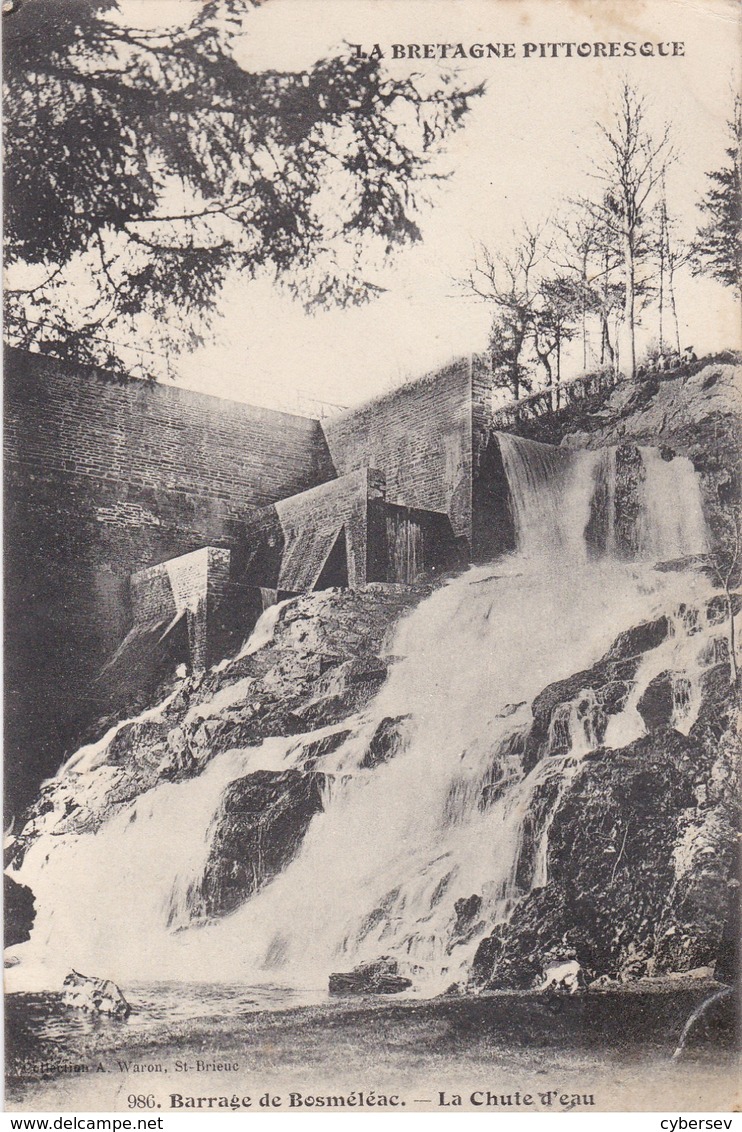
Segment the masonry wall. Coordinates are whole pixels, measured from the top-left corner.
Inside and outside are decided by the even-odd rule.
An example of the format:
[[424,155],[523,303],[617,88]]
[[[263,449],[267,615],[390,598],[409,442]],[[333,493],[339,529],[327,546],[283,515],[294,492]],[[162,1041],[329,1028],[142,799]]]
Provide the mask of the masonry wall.
[[491,365],[486,355],[472,357],[472,537],[471,541],[472,557],[475,561],[488,561],[502,553],[514,549],[515,543],[513,520],[510,513],[508,487],[497,441],[492,403],[492,378]]
[[129,576],[136,571],[207,545],[231,550],[235,572],[249,554],[251,520],[262,514],[266,505],[332,478],[335,471],[318,421],[218,399],[161,384],[119,382],[100,372],[10,348],[5,356],[6,631],[6,733],[9,803],[34,791],[23,782],[23,759],[33,758],[45,773],[53,773],[64,751],[76,743],[92,712],[102,707],[96,700],[98,672],[131,627]]
[[472,516],[472,432],[470,363],[466,360],[447,367],[339,417],[324,422],[327,441],[334,464],[339,475],[364,467],[378,468],[386,476],[386,502],[448,514],[456,536],[470,540]]
[[[100,492],[97,520],[110,524],[149,522],[200,531],[231,518],[243,519],[246,507],[260,507],[324,481],[334,474],[319,421],[199,394],[173,386],[135,381],[120,383],[97,371],[9,348],[5,360],[5,459],[50,478],[70,480],[76,487]],[[128,490],[112,494],[106,486],[124,482]]]
[[[333,524],[342,513],[350,584],[389,576],[389,546],[399,549],[402,530],[422,539],[425,563],[435,567],[452,553],[485,558],[490,551],[492,446],[488,446],[489,384],[487,368],[462,360],[322,425],[317,421],[213,398],[170,386],[118,381],[101,372],[10,348],[5,361],[7,794],[11,807],[35,792],[41,774],[54,772],[65,750],[78,744],[92,717],[106,708],[98,673],[132,626],[129,579],[133,573],[206,546],[230,551],[230,583],[243,607],[245,593],[279,571],[294,520],[308,527]],[[387,506],[411,509],[404,517],[383,509],[379,486],[367,476],[366,469],[378,469],[385,481]],[[32,758],[38,769],[24,782],[23,763]],[[321,537],[309,548],[318,561],[323,550]]]
[[[280,571],[287,574],[279,588],[289,590],[306,588],[303,584],[291,584],[290,574],[306,575],[322,565],[318,556],[316,564],[311,562],[312,554],[323,556],[322,535],[332,538],[339,528],[343,529],[347,571],[347,584],[354,588],[365,585],[368,578],[368,498],[384,498],[384,476],[372,469],[363,468],[339,478],[277,503],[276,509],[284,537],[284,565]],[[290,560],[304,557],[304,562]],[[313,539],[318,544],[312,547]]]

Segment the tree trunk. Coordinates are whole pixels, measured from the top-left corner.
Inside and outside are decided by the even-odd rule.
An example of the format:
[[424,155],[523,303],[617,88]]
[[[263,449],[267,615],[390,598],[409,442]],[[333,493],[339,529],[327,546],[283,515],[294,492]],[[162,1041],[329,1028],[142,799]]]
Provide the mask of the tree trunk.
[[552,368],[549,359],[550,352],[543,352],[538,349],[538,346],[535,346],[535,351],[539,361],[543,366],[546,373],[546,379],[547,387],[551,388],[553,384],[553,377]]
[[583,354],[583,374],[587,369],[587,298],[586,291],[588,282],[587,259],[587,252],[583,255],[582,270],[582,332]]
[[608,302],[609,286],[609,264],[607,250],[604,255],[603,264],[603,306],[600,313],[601,325],[601,366],[605,365],[607,355],[612,365],[613,362],[613,351],[610,343],[609,328],[609,306]]
[[666,270],[668,282],[670,281],[672,270],[669,244],[668,227],[664,180],[663,175],[663,195],[660,210],[660,245],[659,250],[660,254],[659,299],[659,351],[664,352],[664,317],[665,295],[665,284]]
[[729,650],[730,672],[730,684],[735,687],[738,683],[739,675],[736,654],[736,633],[734,621],[733,604],[731,594],[725,585],[725,593],[727,605],[729,628]]
[[679,324],[676,306],[675,293],[674,287],[673,270],[668,270],[668,291],[669,295],[671,312],[673,317],[677,352],[681,353],[679,329]]
[[615,359],[614,350],[610,338],[610,330],[608,316],[603,312],[601,315],[601,364],[605,364],[606,358],[612,367]]
[[635,274],[634,251],[631,231],[626,231],[624,235],[624,250],[625,286],[626,292],[625,296],[624,315],[628,333],[628,346],[629,350],[628,363],[629,376],[633,381],[636,377],[635,319]]
[[663,322],[664,306],[664,288],[665,266],[664,245],[665,235],[663,226],[660,243],[660,261],[659,284],[659,342],[658,342],[660,353],[664,352],[664,326]]
[[555,405],[556,409],[560,409],[560,396],[561,374],[561,335],[558,334],[556,348],[556,390]]

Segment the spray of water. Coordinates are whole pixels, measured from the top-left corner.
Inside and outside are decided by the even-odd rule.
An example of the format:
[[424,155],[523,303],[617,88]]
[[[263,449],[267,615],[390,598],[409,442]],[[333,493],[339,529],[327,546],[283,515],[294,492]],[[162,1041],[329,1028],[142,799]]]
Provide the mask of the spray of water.
[[[531,887],[547,883],[550,824],[581,760],[598,742],[595,699],[587,692],[554,715],[545,757],[527,774],[521,759],[532,699],[547,685],[591,666],[627,626],[680,608],[679,592],[705,584],[693,576],[655,572],[652,559],[701,551],[705,535],[697,483],[689,463],[643,455],[645,471],[638,517],[642,558],[633,562],[590,556],[584,534],[598,493],[606,499],[614,453],[570,453],[510,437],[499,437],[519,542],[519,552],[485,567],[472,568],[439,588],[401,623],[391,650],[397,660],[388,680],[344,744],[317,766],[326,776],[324,809],[312,820],[298,855],[282,873],[229,917],[174,932],[171,923],[189,923],[189,893],[205,867],[220,799],[229,783],[258,769],[288,769],[301,757],[298,738],[270,740],[256,748],[220,754],[195,780],[157,786],[92,835],[39,839],[26,856],[18,878],[33,887],[40,911],[30,944],[21,949],[24,971],[76,967],[122,981],[133,978],[280,981],[297,986],[325,986],[328,973],[391,954],[424,993],[434,993],[464,975],[478,942]],[[664,646],[647,655],[635,690],[621,716],[610,721],[605,743],[623,743],[643,726],[636,709],[640,688],[665,667],[685,673],[688,635],[674,632]],[[406,716],[406,741],[390,761],[372,770],[361,768],[370,737],[384,719]],[[677,722],[691,725],[695,705],[693,677],[677,676]],[[462,926],[454,905],[477,895],[474,922]],[[685,518],[663,519],[682,495]]]

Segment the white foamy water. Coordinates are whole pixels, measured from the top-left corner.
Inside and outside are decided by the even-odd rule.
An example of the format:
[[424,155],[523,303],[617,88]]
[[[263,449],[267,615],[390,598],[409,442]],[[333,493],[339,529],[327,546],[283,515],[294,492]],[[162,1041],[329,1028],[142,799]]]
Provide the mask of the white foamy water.
[[[653,559],[698,553],[705,539],[697,480],[687,461],[655,461],[643,455],[646,471],[640,515],[642,561],[589,560],[584,535],[597,485],[607,477],[605,453],[568,453],[509,437],[500,439],[519,540],[519,553],[468,571],[439,588],[400,624],[390,651],[400,660],[343,745],[315,767],[325,775],[324,809],[312,819],[297,857],[259,893],[219,922],[173,931],[170,923],[188,924],[190,890],[203,872],[213,835],[213,820],[226,785],[258,769],[286,770],[300,758],[302,743],[293,737],[218,755],[196,779],[159,785],[122,811],[95,834],[38,839],[16,877],[35,891],[39,912],[31,943],[17,950],[24,962],[10,973],[15,980],[72,967],[121,981],[151,978],[287,983],[294,986],[325,987],[329,971],[350,969],[359,962],[393,954],[423,992],[434,993],[464,975],[480,939],[509,914],[520,895],[548,880],[549,830],[556,810],[584,755],[597,744],[593,704],[587,695],[553,718],[547,755],[526,775],[520,753],[533,699],[546,686],[594,664],[623,630],[664,613],[675,619],[669,640],[644,658],[638,687],[669,666],[678,673],[677,720],[691,726],[701,637],[676,631],[680,601],[704,603],[709,586],[696,575],[655,572]],[[405,716],[406,745],[381,767],[361,769],[370,738],[383,720]],[[639,690],[609,727],[608,746],[636,738]],[[454,903],[474,895],[481,898],[479,909],[464,941],[457,930]],[[683,492],[687,519],[655,520]],[[266,616],[257,640],[272,633],[275,622]]]

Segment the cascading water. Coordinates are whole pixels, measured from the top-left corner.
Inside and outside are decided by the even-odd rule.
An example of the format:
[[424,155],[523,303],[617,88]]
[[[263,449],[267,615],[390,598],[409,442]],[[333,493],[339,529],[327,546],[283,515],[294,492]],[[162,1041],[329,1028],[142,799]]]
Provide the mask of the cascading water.
[[633,447],[622,453],[614,447],[589,451],[562,449],[498,432],[497,437],[508,482],[520,553],[537,559],[555,556],[579,561],[588,556],[590,528],[595,520],[603,530],[597,541],[603,556],[652,561],[670,560],[703,553],[706,548],[706,528],[697,476],[690,460],[683,457],[664,458],[656,449]]
[[[324,809],[312,819],[298,854],[283,872],[231,915],[212,923],[189,926],[189,894],[205,868],[219,802],[228,784],[257,770],[301,766],[301,741],[296,736],[218,755],[197,778],[162,784],[137,799],[94,834],[38,838],[16,876],[33,889],[39,911],[31,942],[18,950],[26,976],[36,963],[40,980],[72,966],[118,980],[152,978],[283,982],[297,986],[326,986],[328,973],[391,954],[424,992],[436,992],[464,974],[480,939],[508,914],[522,893],[547,882],[550,822],[584,755],[598,744],[598,706],[589,690],[553,715],[546,755],[526,774],[522,742],[532,720],[530,702],[543,688],[593,664],[628,626],[680,608],[680,593],[706,600],[706,584],[697,575],[656,572],[650,562],[702,552],[705,538],[698,485],[690,463],[641,451],[642,473],[634,511],[636,561],[619,561],[613,529],[617,525],[616,452],[568,452],[501,434],[500,443],[518,539],[518,552],[486,567],[474,567],[437,589],[402,622],[390,650],[397,660],[386,683],[344,742],[314,767],[325,776]],[[677,722],[690,726],[695,708],[693,678],[682,675],[691,636],[695,656],[709,641],[675,631],[664,645],[646,655],[637,688],[669,665],[677,677]],[[383,720],[407,717],[405,743],[384,765],[362,769],[369,740]],[[609,724],[604,744],[630,741],[642,725],[636,707],[639,690]],[[598,500],[606,533],[602,558],[591,553],[587,535]],[[454,906],[477,895],[475,920],[463,931]],[[255,640],[263,644],[275,621],[274,612],[256,629]]]

